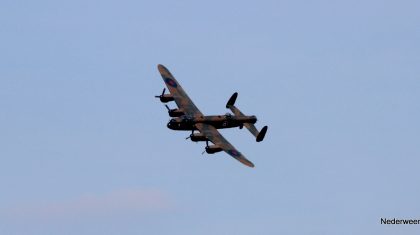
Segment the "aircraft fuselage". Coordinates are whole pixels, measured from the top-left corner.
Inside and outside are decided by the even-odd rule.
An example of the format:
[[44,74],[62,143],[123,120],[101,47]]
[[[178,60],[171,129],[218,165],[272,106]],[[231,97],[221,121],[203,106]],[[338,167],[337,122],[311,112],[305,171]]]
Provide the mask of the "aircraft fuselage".
[[255,124],[258,119],[254,116],[245,116],[223,115],[216,115],[206,116],[190,117],[185,115],[180,117],[174,118],[169,121],[167,125],[168,128],[174,130],[183,130],[185,131],[190,130],[194,130],[196,129],[194,125],[197,123],[203,123],[211,125],[218,129],[230,128],[239,127],[243,126],[244,123],[248,123]]

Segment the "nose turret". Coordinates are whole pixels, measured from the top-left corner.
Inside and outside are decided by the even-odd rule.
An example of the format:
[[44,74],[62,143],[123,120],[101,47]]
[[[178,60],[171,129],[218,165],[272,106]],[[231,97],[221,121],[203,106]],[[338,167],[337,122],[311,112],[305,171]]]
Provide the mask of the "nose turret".
[[173,119],[172,119],[167,123],[167,127],[170,129],[173,129],[174,127],[175,120]]

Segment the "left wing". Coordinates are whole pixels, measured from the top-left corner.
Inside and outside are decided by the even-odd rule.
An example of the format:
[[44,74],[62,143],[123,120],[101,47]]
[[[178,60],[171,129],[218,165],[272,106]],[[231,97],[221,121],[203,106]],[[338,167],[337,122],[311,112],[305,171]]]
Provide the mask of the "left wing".
[[223,149],[224,151],[245,165],[249,166],[250,167],[254,167],[254,164],[247,159],[228,142],[219,132],[216,128],[210,125],[202,123],[198,123],[195,125],[198,130],[203,134],[212,142],[216,145]]
[[175,101],[179,109],[180,109],[186,114],[192,116],[202,116],[202,114],[198,108],[195,105],[177,81],[165,66],[159,64],[158,69],[164,81]]

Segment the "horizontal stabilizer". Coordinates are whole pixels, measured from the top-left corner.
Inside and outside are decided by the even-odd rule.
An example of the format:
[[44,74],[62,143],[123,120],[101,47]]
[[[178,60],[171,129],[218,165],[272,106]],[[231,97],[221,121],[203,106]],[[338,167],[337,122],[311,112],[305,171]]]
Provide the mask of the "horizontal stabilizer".
[[[244,126],[256,137],[256,141],[259,142],[261,142],[264,138],[268,128],[269,127],[265,126],[260,130],[262,131],[258,131],[254,124],[250,123],[243,123],[243,127]],[[236,91],[230,98],[227,103],[225,108],[229,108],[234,114],[235,115],[240,117],[241,116],[246,116],[234,105],[237,98],[238,94]]]

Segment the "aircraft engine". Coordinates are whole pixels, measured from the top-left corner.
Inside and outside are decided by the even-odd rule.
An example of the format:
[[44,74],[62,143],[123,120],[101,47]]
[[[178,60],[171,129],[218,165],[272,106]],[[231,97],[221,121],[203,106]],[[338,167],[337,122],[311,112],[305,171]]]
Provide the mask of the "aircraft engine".
[[162,94],[160,95],[155,96],[155,98],[159,98],[162,103],[166,103],[174,100],[174,97],[170,94],[164,94],[166,89],[167,88],[164,88]]
[[195,133],[197,134],[192,134],[189,136],[191,140],[191,141],[195,142],[202,141],[208,141],[207,137],[200,133]]
[[166,105],[164,106],[167,108],[169,116],[172,117],[179,117],[184,115],[185,113],[180,109],[171,109]]
[[216,145],[209,145],[211,146],[207,146],[205,149],[205,150],[208,154],[212,154],[222,151],[223,149]]
[[162,103],[166,103],[174,100],[173,96],[169,94],[166,94],[159,96],[160,100]]

